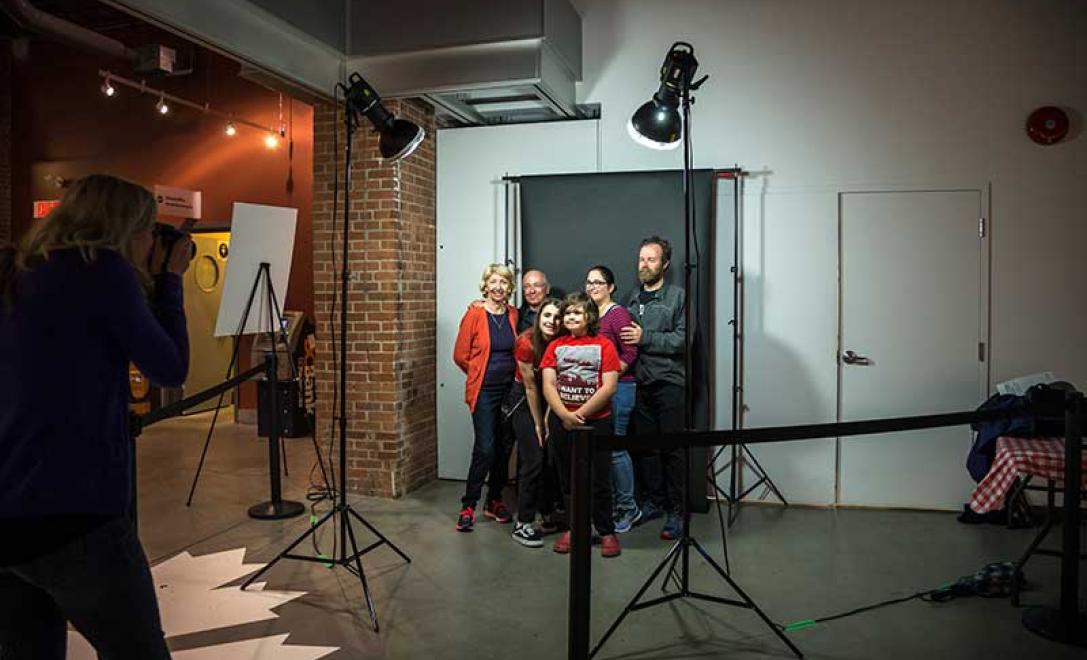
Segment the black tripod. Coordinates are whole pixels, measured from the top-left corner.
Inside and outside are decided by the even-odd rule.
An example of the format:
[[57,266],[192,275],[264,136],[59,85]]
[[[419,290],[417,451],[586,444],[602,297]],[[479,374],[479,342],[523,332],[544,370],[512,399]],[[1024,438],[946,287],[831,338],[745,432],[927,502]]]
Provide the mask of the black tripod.
[[[690,598],[753,610],[799,659],[804,656],[800,651],[712,557],[691,533],[690,494],[688,490],[691,474],[691,452],[689,445],[684,451],[684,473],[681,535],[589,654],[590,659],[598,652],[629,613],[682,598]],[[690,109],[692,103],[691,92],[696,90],[704,83],[708,76],[692,82],[697,66],[691,45],[681,42],[673,45],[664,69],[678,89],[682,111],[682,132],[684,152],[683,173],[685,241],[684,287],[687,292],[687,303],[684,310],[687,331],[684,336],[685,384],[685,426],[688,431],[694,429],[694,414],[691,382],[692,368],[691,333],[694,329],[692,323],[691,284],[694,265],[691,261],[691,243],[694,220]],[[741,600],[725,598],[696,591],[690,585],[690,557],[693,548],[736,593]],[[669,572],[660,588],[665,591],[670,576],[678,586],[679,590],[639,603],[641,598],[667,566]]]
[[[305,508],[301,502],[282,500],[280,475],[281,463],[285,466],[285,461],[281,461],[281,453],[286,456],[279,431],[277,343],[281,342],[287,351],[292,381],[297,377],[295,366],[290,356],[290,347],[283,321],[282,314],[270,275],[270,263],[261,262],[247,299],[246,305],[235,334],[233,350],[226,374],[228,380],[237,362],[241,337],[245,331],[258,289],[263,289],[266,331],[272,350],[270,355],[275,370],[268,375],[267,383],[269,390],[271,429],[268,442],[269,448],[270,500],[253,505],[248,511],[249,516],[260,519],[284,519],[302,514]],[[191,505],[226,392],[222,391],[219,396],[185,506]],[[313,439],[319,462],[323,466],[315,438]]]
[[[347,418],[346,394],[347,390],[347,323],[349,270],[348,265],[351,172],[353,135],[358,126],[356,116],[350,104],[344,104],[346,135],[344,187],[346,200],[344,204],[343,217],[339,366],[339,473],[338,498],[332,509],[325,514],[305,532],[283,550],[269,563],[247,579],[242,586],[243,590],[282,559],[312,562],[342,567],[360,579],[373,630],[377,633],[379,626],[376,611],[360,557],[382,545],[387,545],[406,562],[410,563],[411,559],[347,503],[347,461],[346,452]],[[330,558],[293,554],[292,550],[312,535],[331,519],[338,523],[338,540],[339,556]],[[351,517],[365,526],[378,540],[360,549],[351,521]],[[348,541],[352,550],[348,555]]]

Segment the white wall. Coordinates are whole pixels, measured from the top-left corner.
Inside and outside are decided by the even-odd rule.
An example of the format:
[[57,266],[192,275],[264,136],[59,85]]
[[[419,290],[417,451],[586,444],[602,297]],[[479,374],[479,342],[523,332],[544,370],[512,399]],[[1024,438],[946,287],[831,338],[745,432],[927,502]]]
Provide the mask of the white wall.
[[[673,40],[690,41],[709,80],[697,96],[693,126],[696,167],[741,165],[756,173],[746,184],[744,239],[746,265],[748,342],[746,355],[748,426],[833,421],[835,413],[837,191],[874,186],[910,188],[991,185],[992,273],[992,382],[1049,369],[1087,389],[1087,306],[1082,303],[1087,276],[1087,143],[1082,133],[1082,114],[1087,112],[1087,1],[1069,0],[1024,3],[1017,0],[915,0],[909,3],[845,0],[574,0],[583,18],[584,72],[578,102],[601,104],[600,141],[602,171],[680,167],[680,153],[644,150],[629,139],[624,128],[630,112],[655,90],[657,69]],[[833,440],[760,448],[757,453],[788,498],[815,503],[832,502]],[[1022,124],[1031,110],[1042,105],[1057,105],[1075,110],[1072,140],[1041,148],[1026,139]],[[798,393],[781,402],[781,392]]]

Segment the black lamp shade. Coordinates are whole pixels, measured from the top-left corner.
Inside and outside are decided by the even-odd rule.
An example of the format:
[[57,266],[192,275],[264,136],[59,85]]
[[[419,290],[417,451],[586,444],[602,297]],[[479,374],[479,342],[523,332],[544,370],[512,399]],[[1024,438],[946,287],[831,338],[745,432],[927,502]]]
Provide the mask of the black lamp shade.
[[425,137],[425,130],[410,121],[396,118],[380,129],[381,134],[379,148],[382,158],[387,161],[395,161],[409,156],[421,143]]
[[661,102],[655,95],[653,99],[640,106],[628,122],[628,131],[633,140],[647,147],[660,150],[669,150],[678,147],[682,136],[683,126],[682,119],[677,105]]

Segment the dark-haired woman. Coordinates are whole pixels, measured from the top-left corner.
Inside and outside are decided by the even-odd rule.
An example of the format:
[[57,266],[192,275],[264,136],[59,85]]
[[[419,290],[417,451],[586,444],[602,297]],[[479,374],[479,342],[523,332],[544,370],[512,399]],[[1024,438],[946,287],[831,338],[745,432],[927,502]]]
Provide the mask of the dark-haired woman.
[[[585,279],[585,292],[597,307],[600,320],[598,335],[610,341],[619,353],[621,369],[616,393],[612,400],[612,417],[614,434],[620,436],[626,435],[635,400],[636,384],[632,367],[638,355],[638,346],[621,342],[620,330],[632,323],[632,317],[627,309],[612,300],[616,288],[614,273],[604,265],[597,265],[590,269]],[[622,450],[612,451],[611,470],[615,512],[615,528],[617,533],[627,533],[641,519],[642,513],[635,500],[633,464],[629,452]]]
[[554,497],[541,492],[541,480],[546,462],[546,438],[545,417],[546,405],[542,397],[542,385],[539,374],[539,363],[548,344],[557,336],[560,325],[560,300],[549,298],[541,301],[534,325],[519,336],[514,351],[518,368],[517,381],[523,388],[523,396],[513,412],[512,421],[517,444],[518,460],[518,499],[517,522],[511,536],[515,541],[528,547],[539,547],[543,545],[541,531],[535,524],[537,512],[545,516],[545,520],[553,513]]
[[[549,441],[555,449],[563,497],[569,512],[571,443],[577,440],[573,430],[581,426],[590,426],[596,434],[611,434],[611,399],[615,392],[620,366],[618,353],[608,339],[596,336],[598,317],[596,307],[585,294],[570,294],[563,302],[561,310],[563,334],[548,345],[539,365],[543,373],[544,396],[549,405]],[[601,556],[616,557],[621,551],[612,516],[612,499],[609,458],[593,451],[592,468],[592,521],[601,539]],[[570,553],[570,532],[566,531],[554,545],[553,550],[558,553]]]
[[109,176],[91,175],[72,184],[55,210],[28,233],[17,248],[0,249],[0,382],[4,383],[0,403],[0,606],[0,659],[58,660],[65,658],[68,620],[104,658],[169,659],[149,568],[130,510],[132,489],[132,445],[128,427],[130,361],[155,383],[179,387],[187,376],[189,356],[181,277],[189,265],[191,241],[185,236],[168,251],[151,234],[158,206],[152,194],[141,186]]

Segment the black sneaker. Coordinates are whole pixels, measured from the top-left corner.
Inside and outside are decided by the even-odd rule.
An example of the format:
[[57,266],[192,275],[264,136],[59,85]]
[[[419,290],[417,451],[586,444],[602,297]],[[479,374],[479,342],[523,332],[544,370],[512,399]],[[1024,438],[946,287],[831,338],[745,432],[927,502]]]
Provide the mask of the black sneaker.
[[512,533],[512,538],[517,542],[527,547],[542,547],[543,543],[542,537],[530,523],[517,523]]
[[542,516],[542,521],[535,529],[542,535],[552,534],[559,531],[560,527],[557,521],[554,520],[553,514],[546,514]]

